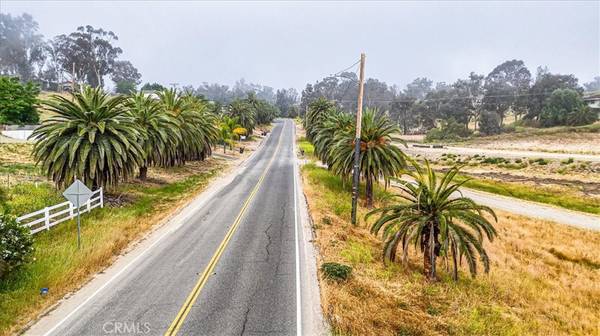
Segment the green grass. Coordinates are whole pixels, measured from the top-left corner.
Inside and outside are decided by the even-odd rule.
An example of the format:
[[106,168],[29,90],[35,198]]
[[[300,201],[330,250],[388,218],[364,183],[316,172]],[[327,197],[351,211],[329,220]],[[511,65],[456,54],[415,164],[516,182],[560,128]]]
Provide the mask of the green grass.
[[299,149],[304,151],[304,155],[308,157],[314,157],[314,147],[309,141],[304,139],[300,139],[298,142],[298,145]]
[[21,183],[7,189],[7,194],[8,198],[6,204],[14,215],[19,216],[39,210],[45,207],[64,202],[65,200],[59,192],[48,183],[41,183],[37,184],[31,183]]
[[[351,195],[352,186],[350,181],[345,181],[340,177],[333,174],[325,168],[319,167],[315,163],[310,163],[302,166],[302,171],[307,173],[307,177],[314,183],[317,183],[324,188],[322,196],[326,199],[326,203],[330,206],[335,215],[347,221],[351,221],[351,196],[344,197],[344,195]],[[377,203],[387,200],[393,195],[379,186],[375,186],[374,193],[374,201]],[[359,213],[358,220],[360,223],[364,217],[360,215],[364,207],[359,207]],[[364,197],[364,183],[360,185],[360,191],[361,197]]]
[[39,175],[39,167],[37,167],[32,163],[0,163],[0,174],[13,174],[17,173],[24,174],[32,174]]
[[[464,186],[468,188],[479,190],[501,195],[542,203],[553,205],[572,210],[595,214],[600,214],[600,201],[596,198],[583,198],[581,195],[571,194],[562,190],[557,190],[539,187],[533,188],[530,186],[491,180],[476,179],[472,178]],[[468,177],[461,176],[457,179],[461,181]]]
[[[134,196],[132,202],[121,207],[98,209],[82,216],[82,249],[78,252],[76,244],[76,224],[73,220],[62,223],[49,231],[35,235],[35,261],[10,274],[0,281],[0,335],[6,335],[15,332],[42,310],[48,307],[69,292],[79,287],[92,275],[110,265],[112,258],[117,255],[132,241],[136,239],[169,213],[172,208],[206,186],[222,167],[218,165],[211,170],[167,185],[151,187],[134,184],[125,184],[116,191]],[[38,195],[54,200],[55,195],[44,187],[40,187]],[[26,205],[24,201],[12,200],[14,208],[39,207],[31,203]],[[43,297],[38,293],[43,286],[49,288],[49,294]],[[23,191],[36,189],[24,186]]]

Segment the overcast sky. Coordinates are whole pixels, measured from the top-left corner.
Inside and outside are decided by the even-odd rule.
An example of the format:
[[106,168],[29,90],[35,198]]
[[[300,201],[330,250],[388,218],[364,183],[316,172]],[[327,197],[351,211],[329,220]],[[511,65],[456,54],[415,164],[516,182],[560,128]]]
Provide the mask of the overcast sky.
[[470,71],[486,74],[503,61],[511,59],[523,59],[533,75],[537,66],[546,64],[552,72],[575,74],[583,83],[600,74],[600,1],[576,2],[377,2],[151,2],[133,1],[129,2],[45,1],[34,2],[1,0],[0,12],[14,14],[31,13],[40,26],[40,30],[47,38],[72,31],[78,26],[87,24],[113,31],[119,36],[118,44],[124,51],[121,58],[129,60],[142,72],[143,81],[197,85],[203,82],[217,82],[230,85],[240,78],[270,86],[303,88],[307,84],[342,69],[356,61],[363,50],[367,54],[366,76],[403,86],[416,77],[425,76],[434,80],[450,82],[467,76]]

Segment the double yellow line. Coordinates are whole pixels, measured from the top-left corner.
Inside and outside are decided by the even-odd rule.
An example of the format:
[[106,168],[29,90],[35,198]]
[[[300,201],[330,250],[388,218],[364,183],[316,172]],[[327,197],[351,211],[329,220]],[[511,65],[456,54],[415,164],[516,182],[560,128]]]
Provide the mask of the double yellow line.
[[261,175],[258,181],[245,201],[233,224],[227,233],[225,237],[212,257],[209,263],[195,285],[178,313],[165,334],[165,336],[172,336],[177,334],[182,326],[193,305],[214,269],[217,263],[240,223],[243,216],[250,203],[258,191],[263,181],[279,150],[283,136],[283,125],[276,149],[267,166]]

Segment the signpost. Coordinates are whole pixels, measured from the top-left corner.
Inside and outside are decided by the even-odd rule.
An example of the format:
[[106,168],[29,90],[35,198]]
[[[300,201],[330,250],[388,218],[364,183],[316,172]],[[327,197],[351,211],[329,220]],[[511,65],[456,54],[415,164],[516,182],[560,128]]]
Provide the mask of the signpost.
[[63,192],[63,196],[77,208],[77,240],[78,248],[82,247],[81,246],[80,223],[80,205],[88,201],[92,195],[92,191],[82,182],[80,180],[76,179],[73,184],[72,184]]

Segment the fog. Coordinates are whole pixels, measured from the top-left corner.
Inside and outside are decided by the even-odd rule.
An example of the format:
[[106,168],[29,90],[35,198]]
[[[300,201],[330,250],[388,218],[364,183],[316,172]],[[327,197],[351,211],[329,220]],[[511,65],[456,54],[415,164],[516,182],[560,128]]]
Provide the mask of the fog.
[[257,2],[86,2],[82,1],[44,2],[10,1],[2,0],[0,12],[18,15],[27,11],[40,24],[40,32],[47,38],[72,32],[77,26],[90,25],[114,31],[119,37],[118,45],[123,49],[122,59],[130,60],[142,73],[144,82],[176,83],[195,86],[203,82],[217,82],[231,85],[240,78],[274,87],[294,87],[301,90],[306,84],[338,71],[355,62],[363,50],[367,55],[366,76],[403,86],[417,77],[427,77],[437,81],[453,82],[456,78],[464,78],[472,71],[485,75],[505,60],[521,58],[532,72],[541,65],[556,73],[572,73],[583,83],[600,74],[600,2],[463,2],[420,3],[412,2]]

